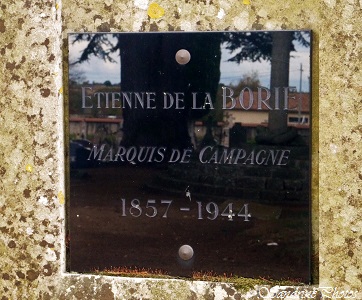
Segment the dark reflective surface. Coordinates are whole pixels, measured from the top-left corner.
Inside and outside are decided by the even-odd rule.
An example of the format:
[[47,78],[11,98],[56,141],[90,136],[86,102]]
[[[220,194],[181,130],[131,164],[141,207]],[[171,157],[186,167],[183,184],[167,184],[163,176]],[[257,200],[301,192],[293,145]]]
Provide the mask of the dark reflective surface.
[[[69,123],[70,133],[70,206],[68,211],[69,237],[69,270],[79,272],[112,271],[161,273],[174,276],[197,277],[201,274],[296,280],[305,282],[309,281],[310,123],[311,118],[309,85],[310,69],[310,32],[235,32],[223,33],[75,34],[69,35],[70,49]],[[179,49],[186,49],[191,55],[190,62],[181,66],[174,57]]]

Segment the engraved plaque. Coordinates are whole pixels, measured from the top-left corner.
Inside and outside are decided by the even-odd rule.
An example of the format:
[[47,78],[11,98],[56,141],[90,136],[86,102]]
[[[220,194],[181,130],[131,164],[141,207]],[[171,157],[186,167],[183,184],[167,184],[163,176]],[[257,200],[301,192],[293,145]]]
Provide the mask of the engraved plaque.
[[282,279],[309,282],[310,240],[310,140],[311,135],[310,56],[311,31],[252,31],[248,32],[158,33],[75,33],[69,35],[69,182],[68,233],[67,242],[69,271],[88,273],[101,272],[112,274],[161,274],[173,276],[200,278],[205,275]]

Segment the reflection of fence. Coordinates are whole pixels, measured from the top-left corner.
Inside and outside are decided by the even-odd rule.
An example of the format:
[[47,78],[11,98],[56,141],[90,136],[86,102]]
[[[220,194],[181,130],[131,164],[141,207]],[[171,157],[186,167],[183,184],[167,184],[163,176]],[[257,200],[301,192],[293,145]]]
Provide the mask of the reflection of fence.
[[113,135],[116,137],[116,141],[121,139],[121,131],[123,123],[123,120],[119,118],[92,118],[71,116],[70,115],[69,124],[70,135],[76,138],[80,138],[89,139],[95,144],[99,143],[99,139],[103,139],[108,136]]
[[[153,182],[147,185],[150,189],[157,190],[166,190],[176,193],[183,193],[186,187],[195,195],[207,197],[224,198],[235,198],[255,201],[255,202],[275,204],[284,203],[305,204],[309,202],[309,189],[310,185],[309,180],[310,176],[309,171],[309,155],[293,155],[287,165],[283,166],[245,165],[215,164],[203,164],[196,160],[192,161],[188,164],[174,164],[169,166],[166,173],[158,176]],[[290,153],[303,152],[308,152],[307,147],[292,149]]]
[[[236,122],[231,128],[226,127],[223,129],[224,133],[224,137],[223,142],[220,144],[227,147],[234,147],[246,142],[255,143],[255,139],[258,134],[258,127],[262,127],[266,128],[268,127],[268,123],[255,124],[243,123]],[[306,145],[310,145],[310,130],[309,125],[304,125],[288,123],[288,126],[295,128],[298,134],[303,140]]]

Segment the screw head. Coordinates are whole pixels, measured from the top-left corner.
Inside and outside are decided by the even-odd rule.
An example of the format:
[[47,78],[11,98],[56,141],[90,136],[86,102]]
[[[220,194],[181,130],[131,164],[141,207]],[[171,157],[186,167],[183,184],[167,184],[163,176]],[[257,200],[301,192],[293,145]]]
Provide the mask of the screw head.
[[181,65],[185,65],[186,64],[190,61],[191,57],[190,52],[185,49],[181,49],[176,53],[175,57],[176,61]]
[[194,252],[191,246],[187,245],[184,245],[180,247],[178,253],[179,257],[183,260],[189,260],[193,257],[194,253]]

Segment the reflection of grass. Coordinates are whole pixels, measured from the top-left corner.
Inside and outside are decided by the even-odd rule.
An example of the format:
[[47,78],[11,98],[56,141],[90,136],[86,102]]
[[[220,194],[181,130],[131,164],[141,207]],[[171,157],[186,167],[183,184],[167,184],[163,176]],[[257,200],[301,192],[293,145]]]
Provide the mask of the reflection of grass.
[[309,220],[308,212],[304,213],[301,213],[298,215],[294,217],[289,217],[284,220],[283,221],[283,225],[291,229],[304,228],[308,228]]
[[286,234],[291,237],[290,241],[294,241],[303,240],[309,236],[309,212],[307,211],[302,211],[295,214],[288,215],[284,218],[281,218],[281,222],[282,222],[281,226],[285,229]]
[[172,279],[178,279],[196,281],[204,281],[226,283],[234,286],[237,291],[244,293],[255,288],[257,286],[299,286],[303,285],[302,281],[286,279],[278,280],[274,280],[266,278],[261,278],[257,279],[253,278],[247,278],[234,276],[230,274],[217,275],[211,271],[207,272],[193,272],[191,278],[180,278],[169,276],[165,271],[156,269],[156,270],[143,268],[117,267],[112,267],[109,269],[105,269],[101,271],[97,269],[94,270],[94,273],[99,275],[128,277],[145,278]]
[[102,270],[94,269],[94,273],[101,275],[114,276],[134,277],[141,278],[171,278],[165,271],[156,269],[157,270],[154,270],[146,268],[141,268],[133,267],[135,268],[125,267],[110,267],[112,268]]
[[228,283],[234,286],[239,292],[244,293],[250,290],[255,288],[255,286],[292,286],[303,285],[302,281],[285,279],[286,280],[273,280],[265,278],[257,278],[259,279],[251,278],[239,277],[226,274],[225,273],[221,276],[214,275],[212,272],[194,272],[192,278],[194,280],[198,280],[214,282],[223,282]]
[[305,210],[296,212],[290,209],[283,209],[280,216],[276,219],[270,219],[258,220],[260,226],[256,226],[247,230],[248,235],[255,238],[262,239],[276,239],[283,240],[288,243],[292,242],[296,242],[301,240],[305,240],[309,235],[309,214],[308,210]]

